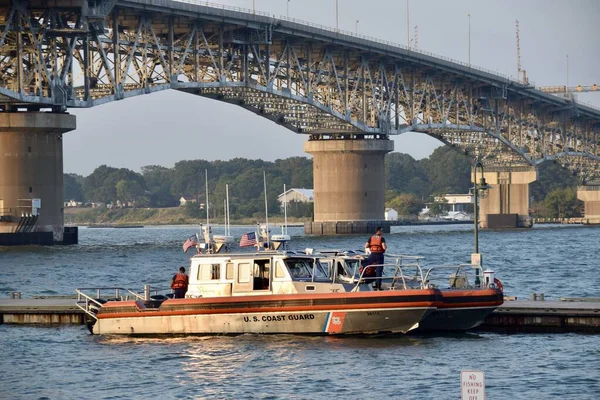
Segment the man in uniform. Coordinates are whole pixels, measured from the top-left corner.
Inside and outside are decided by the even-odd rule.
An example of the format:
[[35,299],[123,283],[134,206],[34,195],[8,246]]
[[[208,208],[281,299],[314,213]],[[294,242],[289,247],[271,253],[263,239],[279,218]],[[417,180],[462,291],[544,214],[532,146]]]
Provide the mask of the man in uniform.
[[174,275],[172,281],[171,287],[174,291],[174,298],[184,298],[187,291],[189,282],[189,278],[187,274],[185,274],[185,268],[180,266],[179,272]]
[[376,277],[375,284],[375,290],[381,290],[381,281],[383,269],[384,259],[384,253],[387,248],[383,235],[383,231],[381,227],[377,227],[375,235],[371,236],[368,240],[365,245],[365,249],[369,249],[370,253],[369,257],[365,261],[365,265],[377,265],[375,268]]

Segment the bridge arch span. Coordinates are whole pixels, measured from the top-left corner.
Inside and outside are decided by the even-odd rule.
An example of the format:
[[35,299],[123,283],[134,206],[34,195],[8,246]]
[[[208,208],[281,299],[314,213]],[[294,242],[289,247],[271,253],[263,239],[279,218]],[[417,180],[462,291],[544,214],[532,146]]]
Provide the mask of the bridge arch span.
[[[454,126],[461,132],[467,127],[477,132],[484,131],[513,151],[520,153],[531,165],[566,148],[600,157],[600,111],[546,93],[494,72],[383,41],[308,23],[235,8],[216,8],[207,3],[194,4],[167,0],[106,0],[97,2],[97,7],[89,9],[83,1],[80,9],[60,0],[51,8],[28,6],[32,0],[16,0],[5,6],[4,32],[0,37],[0,53],[5,65],[0,86],[1,107],[6,110],[50,108],[60,111],[75,107],[89,107],[170,88],[237,103],[299,133],[349,133],[372,135],[397,135],[419,125]],[[25,58],[31,61],[17,68],[16,60]],[[11,51],[16,48],[23,48],[20,56]],[[17,43],[19,25],[23,41]]]

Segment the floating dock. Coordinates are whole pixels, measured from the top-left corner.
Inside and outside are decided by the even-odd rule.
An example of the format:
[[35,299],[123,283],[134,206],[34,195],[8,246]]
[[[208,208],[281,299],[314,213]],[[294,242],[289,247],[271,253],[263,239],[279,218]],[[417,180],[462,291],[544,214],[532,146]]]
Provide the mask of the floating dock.
[[[600,333],[600,299],[591,299],[587,302],[583,299],[563,299],[563,301],[541,301],[523,300],[507,301],[485,320],[483,324],[475,329],[479,331],[509,333],[565,333],[569,332],[586,333]],[[45,298],[17,299],[0,299],[0,323],[7,324],[85,324],[85,314],[77,307],[75,298],[53,297]]]
[[523,300],[507,301],[486,318],[483,324],[479,326],[476,330],[483,331],[511,333],[541,333],[545,332],[558,333],[576,332],[581,333],[600,333],[600,299],[591,299],[587,301],[583,299],[562,299],[562,301],[543,301]]
[[44,325],[48,324],[83,324],[85,321],[85,315],[83,311],[76,306],[76,299],[69,297],[49,297],[45,298],[11,299],[0,299],[0,324],[40,324]]

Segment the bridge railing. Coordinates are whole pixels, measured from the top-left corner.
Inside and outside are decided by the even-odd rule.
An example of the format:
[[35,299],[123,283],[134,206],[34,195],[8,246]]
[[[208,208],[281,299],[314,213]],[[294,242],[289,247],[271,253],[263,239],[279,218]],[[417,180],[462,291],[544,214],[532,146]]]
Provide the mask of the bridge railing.
[[173,0],[173,1],[209,7],[235,11],[240,12],[251,14],[264,16],[268,17],[272,16],[269,13],[240,7],[230,6],[222,4],[214,3],[208,1],[194,0]]
[[334,28],[298,19],[280,16],[277,19],[308,26],[339,34],[345,35],[361,39],[375,42],[381,44],[433,57],[454,63],[466,67],[466,68],[491,74],[517,83],[521,83],[516,78],[488,69],[470,64],[466,62],[454,59],[444,56],[412,47],[370,36],[364,35],[349,31]]
[[286,21],[315,28],[337,34],[349,36],[374,42],[392,47],[401,49],[433,57],[461,65],[466,68],[491,74],[517,83],[521,83],[516,78],[486,68],[475,66],[471,64],[448,57],[407,46],[397,43],[370,36],[364,35],[349,31],[337,29],[332,27],[298,19],[282,16],[271,15],[270,13],[239,7],[231,6],[198,0],[173,0],[178,2],[234,11],[250,14],[258,15],[272,18],[274,22],[278,20]]

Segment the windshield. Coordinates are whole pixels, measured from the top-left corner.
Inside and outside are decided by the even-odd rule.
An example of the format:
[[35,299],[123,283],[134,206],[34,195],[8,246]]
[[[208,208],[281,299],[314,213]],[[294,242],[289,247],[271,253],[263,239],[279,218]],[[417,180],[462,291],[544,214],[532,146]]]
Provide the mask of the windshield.
[[346,273],[348,277],[358,277],[359,275],[360,261],[359,259],[347,259],[346,261],[345,259],[346,268],[347,272]]
[[310,259],[286,259],[285,264],[291,276],[292,280],[307,281],[313,281],[313,270],[315,280],[323,280],[327,279],[327,274],[322,266],[317,259]]

